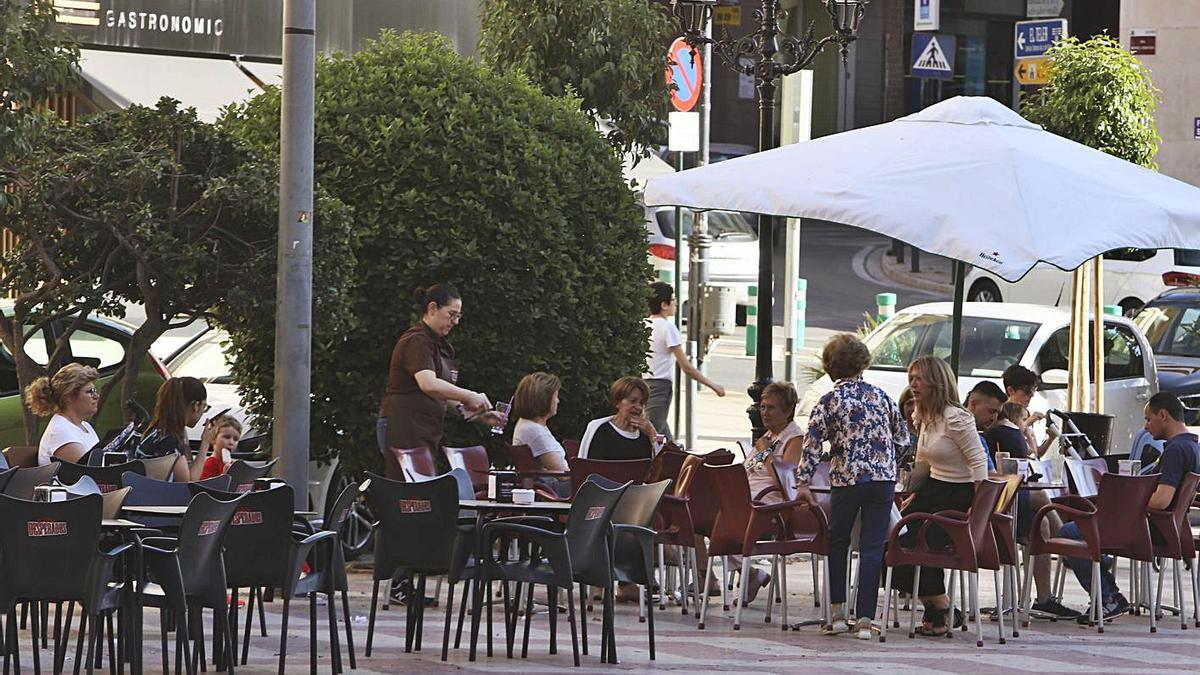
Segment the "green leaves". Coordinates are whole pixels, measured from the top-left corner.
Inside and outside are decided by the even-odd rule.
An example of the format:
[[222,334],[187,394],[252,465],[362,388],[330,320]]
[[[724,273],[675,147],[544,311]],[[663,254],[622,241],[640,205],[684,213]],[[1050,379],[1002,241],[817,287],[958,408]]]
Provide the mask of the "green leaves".
[[1147,168],[1157,168],[1154,158],[1161,140],[1157,133],[1154,114],[1159,97],[1145,66],[1112,37],[1104,35],[1082,42],[1073,36],[1057,43],[1047,54],[1050,70],[1050,83],[1024,97],[1021,113],[1029,120],[1042,125],[1047,130]]
[[[332,283],[317,273],[313,283],[340,291],[330,302],[343,305],[348,315],[340,333],[329,333],[314,350],[313,446],[337,449],[348,466],[376,466],[375,418],[384,389],[389,358],[397,337],[418,319],[410,300],[412,288],[449,280],[463,293],[465,320],[449,337],[458,352],[463,385],[506,401],[522,375],[539,369],[557,372],[564,380],[560,413],[551,423],[560,434],[577,438],[587,420],[605,411],[604,392],[617,376],[640,373],[644,362],[642,308],[649,272],[641,211],[623,180],[618,159],[574,101],[544,96],[522,76],[500,72],[457,55],[446,40],[437,36],[386,33],[353,55],[323,58],[318,62],[316,101],[316,177],[321,186],[354,209],[350,260],[337,262],[345,280]],[[261,410],[270,412],[272,354],[267,347],[273,313],[246,311],[238,321],[226,323],[234,335],[235,372]],[[269,154],[277,151],[279,96],[272,91],[229,114],[221,123]],[[446,444],[498,443],[472,427],[451,427]],[[314,310],[317,322],[332,305]],[[317,243],[318,265],[325,250]]]

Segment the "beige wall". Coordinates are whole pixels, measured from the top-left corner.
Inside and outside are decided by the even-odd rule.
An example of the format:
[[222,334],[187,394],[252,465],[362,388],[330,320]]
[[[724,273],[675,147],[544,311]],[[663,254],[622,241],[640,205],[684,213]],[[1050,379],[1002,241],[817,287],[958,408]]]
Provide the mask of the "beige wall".
[[1151,70],[1153,82],[1161,91],[1162,100],[1159,105],[1157,120],[1158,131],[1163,140],[1157,159],[1162,172],[1195,185],[1200,185],[1200,140],[1195,140],[1193,134],[1194,119],[1200,116],[1200,65],[1196,63],[1197,47],[1200,43],[1200,2],[1193,0],[1122,0],[1120,21],[1122,44],[1128,47],[1131,33],[1135,30],[1148,29],[1157,31],[1156,54],[1138,57]]

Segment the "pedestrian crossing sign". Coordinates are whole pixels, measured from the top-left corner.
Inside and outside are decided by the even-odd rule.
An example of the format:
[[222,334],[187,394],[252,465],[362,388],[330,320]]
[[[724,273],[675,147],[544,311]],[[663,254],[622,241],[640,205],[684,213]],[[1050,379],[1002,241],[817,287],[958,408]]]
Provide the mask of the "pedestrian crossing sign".
[[956,50],[956,36],[937,33],[912,33],[912,77],[919,78],[952,79],[954,74],[954,62]]

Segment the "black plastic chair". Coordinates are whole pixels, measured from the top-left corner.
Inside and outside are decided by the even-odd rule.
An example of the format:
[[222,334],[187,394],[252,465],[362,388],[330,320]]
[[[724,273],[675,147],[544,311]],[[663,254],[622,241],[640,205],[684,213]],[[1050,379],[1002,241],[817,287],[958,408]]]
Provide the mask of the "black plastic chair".
[[[190,665],[201,652],[203,643],[202,624],[198,619],[203,608],[213,609],[215,623],[220,626],[224,645],[221,663],[226,664],[230,675],[234,672],[232,637],[228,619],[226,581],[222,552],[229,525],[242,497],[228,501],[218,500],[207,494],[197,494],[190,502],[179,527],[179,537],[148,537],[142,541],[146,567],[154,584],[146,586],[143,596],[144,605],[158,608],[163,616],[161,639],[163,671],[169,673],[168,652],[166,641],[166,613],[174,613],[177,622],[176,665],[177,671],[182,659]],[[198,635],[198,649],[190,650],[187,640],[194,634]],[[130,496],[137,493],[136,486]]]
[[[115,669],[115,655],[120,652],[114,643],[112,613],[121,607],[121,596],[126,591],[123,583],[110,584],[118,559],[132,546],[124,544],[107,551],[100,551],[102,499],[98,494],[54,503],[37,503],[0,495],[0,608],[8,614],[7,643],[11,648],[4,655],[4,671],[8,671],[11,656],[15,660],[15,671],[20,672],[15,602],[78,602],[83,607],[76,658],[76,669],[83,661],[80,657],[84,633],[88,631],[87,672],[92,674],[94,665],[92,655],[103,632],[101,617],[106,617],[110,671]],[[40,612],[31,612],[34,669],[40,673],[39,620],[45,621]],[[61,670],[62,656],[55,652],[55,671]],[[64,635],[70,632],[69,616]]]
[[3,494],[8,496],[26,500],[33,500],[34,487],[50,484],[60,469],[60,463],[52,463],[34,468],[19,468],[4,487]]
[[[420,651],[423,625],[425,589],[427,576],[450,574],[457,551],[464,544],[460,536],[458,484],[453,476],[447,475],[424,482],[398,482],[368,472],[367,500],[378,521],[375,542],[375,564],[372,597],[365,654],[369,657],[371,653],[380,582],[402,575],[413,575],[417,577],[412,598],[407,608],[405,652]],[[453,583],[450,583],[448,606],[453,604]],[[443,654],[446,649],[444,637]]]
[[[348,579],[345,568],[345,555],[339,539],[338,544],[334,546],[335,554],[332,570],[334,577],[334,587],[341,595],[347,649],[351,670],[357,669],[354,647],[351,617],[348,598]],[[324,531],[338,533],[352,515],[353,507],[364,495],[363,486],[352,482],[342,492],[333,504],[323,522]],[[248,602],[247,606],[248,618],[252,607]]]
[[57,476],[61,483],[76,483],[80,477],[86,476],[94,480],[101,492],[105,493],[113,491],[123,487],[122,476],[126,471],[145,476],[145,466],[141,460],[136,460],[106,467],[61,462]]
[[[323,531],[300,538],[292,533],[294,492],[290,486],[282,485],[266,490],[243,493],[217,493],[197,483],[188,485],[197,494],[204,493],[226,501],[242,496],[225,537],[224,565],[227,585],[232,591],[229,608],[233,655],[237,659],[237,616],[238,588],[280,588],[283,600],[278,673],[285,673],[287,649],[287,625],[291,598],[305,596],[309,597],[310,669],[315,671],[317,662],[316,618],[316,595],[323,592],[327,597],[330,642],[336,671],[340,669],[340,650],[338,642],[335,603],[335,555],[332,549],[341,547],[335,532]],[[326,543],[326,554],[312,556],[313,565],[309,574],[301,576],[304,563],[322,541]],[[245,637],[242,654],[242,664],[246,664],[253,609],[248,607]]]
[[230,493],[231,477],[224,475],[191,483],[179,483],[155,480],[132,472],[122,474],[122,486],[133,488],[126,501],[126,506],[185,506],[190,504],[193,494],[189,486],[196,485],[213,490]]
[[[611,491],[590,480],[580,486],[570,509],[565,529],[559,531],[554,521],[526,518],[494,520],[483,526],[478,586],[487,590],[476,589],[473,606],[470,660],[475,658],[483,597],[491,598],[491,580],[502,580],[508,657],[512,657],[517,608],[521,598],[521,583],[529,584],[526,605],[527,614],[532,611],[532,586],[540,584],[551,588],[551,606],[555,606],[553,589],[566,588],[568,594],[569,622],[571,627],[574,665],[579,666],[579,644],[575,614],[574,584],[604,588],[604,617],[602,633],[602,661],[615,662],[615,641],[612,635],[614,574],[611,545],[612,516],[629,483]],[[496,553],[496,543],[502,539],[513,538],[524,544],[522,558],[513,562],[507,559],[509,546],[502,546]],[[507,582],[517,582],[514,602],[510,606]],[[528,635],[526,629],[521,656],[527,655]],[[581,587],[581,605],[587,600]],[[489,612],[489,636],[491,624]]]
[[7,494],[6,492],[7,486],[11,480],[16,474],[18,469],[14,467],[10,468],[5,467],[0,473],[0,494]]
[[236,460],[230,464],[225,474],[231,478],[231,492],[243,493],[254,489],[254,481],[269,475],[278,458],[265,462],[251,462],[244,460]]

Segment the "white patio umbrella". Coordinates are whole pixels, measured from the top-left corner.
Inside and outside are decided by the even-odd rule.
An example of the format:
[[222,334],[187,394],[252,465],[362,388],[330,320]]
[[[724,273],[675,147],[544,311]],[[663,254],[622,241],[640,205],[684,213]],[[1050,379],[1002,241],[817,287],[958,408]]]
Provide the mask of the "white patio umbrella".
[[[645,196],[647,206],[676,205],[697,209],[718,209],[827,220],[867,229],[905,242],[924,250],[986,269],[1009,281],[1017,281],[1040,261],[1069,271],[1106,251],[1118,248],[1200,248],[1200,189],[1040,129],[1000,103],[987,97],[956,97],[892,122],[833,135],[649,180]],[[955,299],[961,304],[961,273]]]

